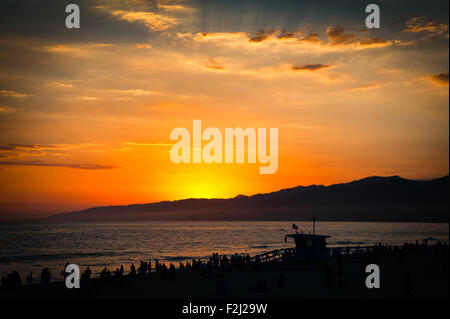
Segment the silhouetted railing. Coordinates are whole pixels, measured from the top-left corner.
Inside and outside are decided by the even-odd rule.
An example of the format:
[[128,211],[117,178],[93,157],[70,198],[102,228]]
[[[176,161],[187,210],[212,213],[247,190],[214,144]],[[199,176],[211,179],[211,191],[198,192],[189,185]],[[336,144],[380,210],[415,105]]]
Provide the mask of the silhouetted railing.
[[283,256],[296,254],[295,253],[295,248],[287,248],[283,249],[278,249],[271,251],[262,253],[255,256],[251,257],[250,261],[255,261],[259,260],[259,262],[267,262],[278,261],[283,259]]
[[357,254],[363,254],[368,252],[368,251],[373,249],[373,246],[371,246],[367,245],[369,246],[345,246],[333,247],[329,247],[330,250],[336,250],[340,252],[340,253],[344,255]]
[[[281,261],[284,258],[289,259],[287,258],[295,256],[296,249],[295,247],[291,248],[278,249],[258,254],[250,258],[250,261],[255,262],[253,261],[258,261],[262,263]],[[333,250],[339,251],[339,253],[343,255],[360,254],[364,254],[373,249],[373,246],[345,246],[341,247],[332,247],[328,248],[330,252]]]

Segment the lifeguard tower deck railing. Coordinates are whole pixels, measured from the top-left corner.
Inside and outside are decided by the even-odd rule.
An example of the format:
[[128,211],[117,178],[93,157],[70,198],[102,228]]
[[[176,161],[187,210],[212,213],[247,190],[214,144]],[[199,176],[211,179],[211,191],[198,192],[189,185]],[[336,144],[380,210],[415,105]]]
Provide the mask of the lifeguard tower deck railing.
[[[277,249],[270,251],[260,253],[250,258],[251,261],[258,261],[262,263],[267,263],[287,261],[291,261],[295,259],[296,253],[296,247],[288,248]],[[373,249],[374,246],[368,245],[366,246],[339,246],[329,247],[328,249],[337,251],[343,255],[352,255],[365,254],[369,251]]]
[[293,248],[288,248],[278,249],[258,254],[255,256],[251,257],[251,261],[258,261],[262,263],[273,262],[275,262],[285,260],[289,258],[295,254],[295,247],[291,247]]

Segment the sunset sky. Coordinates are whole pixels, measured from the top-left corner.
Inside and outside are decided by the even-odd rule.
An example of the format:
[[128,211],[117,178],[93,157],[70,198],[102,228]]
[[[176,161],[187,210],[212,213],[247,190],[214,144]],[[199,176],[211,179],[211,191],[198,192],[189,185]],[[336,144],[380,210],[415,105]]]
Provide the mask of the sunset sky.
[[[406,178],[425,179],[445,176],[449,170],[449,39],[448,1],[378,1],[381,11],[381,29],[366,29],[365,22],[367,1],[158,1],[132,0],[90,1],[36,1],[2,0],[0,7],[0,220],[45,215],[93,206],[140,203],[196,197],[231,197],[272,191],[299,185],[340,183],[372,175],[399,175]],[[169,152],[173,143],[169,138],[172,129],[183,126],[192,132],[192,120],[201,120],[203,128],[278,128],[279,140],[278,172],[271,175],[259,175],[259,164],[175,164],[170,161]],[[81,11],[81,29],[66,29],[65,5],[77,2]]]

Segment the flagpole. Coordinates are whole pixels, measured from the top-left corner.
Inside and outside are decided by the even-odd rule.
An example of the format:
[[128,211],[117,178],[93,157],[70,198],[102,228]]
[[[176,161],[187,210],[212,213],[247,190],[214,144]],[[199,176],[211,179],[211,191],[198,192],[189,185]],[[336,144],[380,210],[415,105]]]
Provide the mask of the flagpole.
[[313,220],[313,235],[315,235],[315,221],[316,217],[314,215]]

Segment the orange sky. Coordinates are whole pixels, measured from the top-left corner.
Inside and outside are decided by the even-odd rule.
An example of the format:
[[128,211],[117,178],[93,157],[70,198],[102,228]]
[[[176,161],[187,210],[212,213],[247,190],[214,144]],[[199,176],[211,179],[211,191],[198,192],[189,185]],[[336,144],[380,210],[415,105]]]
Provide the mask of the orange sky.
[[[54,36],[10,31],[0,37],[0,195],[1,219],[28,214],[40,215],[98,205],[130,204],[195,197],[232,197],[238,194],[252,194],[301,185],[337,183],[372,175],[398,175],[408,178],[433,178],[448,174],[449,153],[448,52],[448,22],[429,17],[417,18],[413,13],[395,27],[362,32],[362,21],[348,23],[344,13],[340,25],[323,22],[288,25],[290,33],[279,26],[279,19],[264,21],[262,32],[249,25],[227,26],[224,18],[215,24],[217,12],[210,12],[209,30],[199,28],[200,8],[188,1],[163,1],[152,7],[141,1],[100,1],[97,5],[81,2],[82,14],[87,11],[104,19],[103,29],[86,19],[80,30],[95,33],[79,36],[64,29]],[[259,175],[259,164],[173,164],[169,159],[171,129],[179,127],[191,128],[194,119],[202,120],[202,127],[217,127],[223,131],[227,127],[279,128],[279,157],[277,174]],[[120,30],[106,35],[108,23]],[[50,23],[49,28],[62,28]]]

